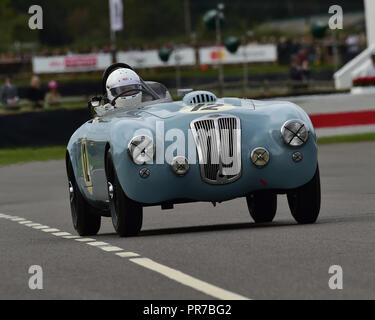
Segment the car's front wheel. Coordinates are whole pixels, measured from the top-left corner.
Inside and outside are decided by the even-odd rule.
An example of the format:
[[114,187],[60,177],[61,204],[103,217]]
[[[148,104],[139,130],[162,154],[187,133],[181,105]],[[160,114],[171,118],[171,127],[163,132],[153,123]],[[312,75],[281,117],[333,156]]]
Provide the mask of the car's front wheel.
[[246,197],[248,207],[250,215],[256,223],[268,223],[272,222],[276,214],[277,208],[277,194],[267,191],[262,191],[260,192],[256,192],[251,194]]
[[310,182],[303,186],[292,191],[287,194],[288,201],[291,212],[295,220],[300,224],[312,224],[316,222],[318,218],[320,212],[321,204],[321,193],[320,180],[319,167],[318,167],[314,176]]
[[143,218],[143,207],[138,203],[128,198],[125,194],[118,179],[113,162],[112,155],[109,149],[106,158],[106,170],[108,187],[108,191],[110,203],[110,208],[113,225],[119,236],[124,237],[137,236],[142,228]]
[[101,219],[100,212],[91,206],[84,197],[80,191],[75,178],[72,166],[70,159],[67,164],[67,171],[69,183],[69,191],[71,211],[72,219],[74,228],[80,236],[91,236],[95,235],[99,232],[101,225]]

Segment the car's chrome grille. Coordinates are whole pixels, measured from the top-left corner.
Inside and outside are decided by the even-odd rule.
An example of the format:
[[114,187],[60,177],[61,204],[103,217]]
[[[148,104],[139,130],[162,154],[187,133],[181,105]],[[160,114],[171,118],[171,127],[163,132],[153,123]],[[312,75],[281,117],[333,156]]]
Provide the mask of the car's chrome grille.
[[226,184],[236,181],[241,175],[241,123],[239,118],[227,115],[219,115],[215,114],[195,120],[190,124],[197,147],[202,178],[206,182],[212,184]]

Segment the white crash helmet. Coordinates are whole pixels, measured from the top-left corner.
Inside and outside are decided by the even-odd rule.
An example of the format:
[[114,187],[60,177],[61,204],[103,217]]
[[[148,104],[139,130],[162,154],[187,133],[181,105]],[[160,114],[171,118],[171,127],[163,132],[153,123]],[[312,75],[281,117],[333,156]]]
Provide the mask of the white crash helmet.
[[125,68],[121,68],[112,72],[109,76],[106,83],[107,97],[111,101],[120,94],[124,92],[124,95],[118,98],[115,103],[115,107],[120,108],[130,108],[138,106],[142,101],[142,92],[138,90],[142,89],[142,86],[140,78],[133,70]]

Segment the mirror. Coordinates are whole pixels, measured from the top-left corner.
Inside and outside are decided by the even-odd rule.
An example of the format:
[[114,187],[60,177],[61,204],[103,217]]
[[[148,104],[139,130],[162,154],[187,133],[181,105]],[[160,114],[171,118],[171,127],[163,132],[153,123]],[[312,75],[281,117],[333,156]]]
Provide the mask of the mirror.
[[96,116],[95,108],[100,106],[101,100],[102,102],[102,97],[93,97],[88,103],[88,109],[90,118],[92,118]]

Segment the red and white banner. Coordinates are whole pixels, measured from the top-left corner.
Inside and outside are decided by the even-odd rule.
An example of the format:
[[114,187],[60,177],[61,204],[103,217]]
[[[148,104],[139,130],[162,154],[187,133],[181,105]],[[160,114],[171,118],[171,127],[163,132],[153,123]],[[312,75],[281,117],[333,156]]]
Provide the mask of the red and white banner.
[[371,132],[375,132],[375,110],[365,110],[361,111],[343,112],[336,113],[314,114],[310,116],[317,133],[318,137],[347,135],[365,133]]
[[336,136],[358,134],[362,133],[375,132],[375,109],[374,100],[375,94],[369,95],[336,94],[324,95],[306,96],[285,98],[285,100],[293,102],[300,106],[308,113],[315,128],[318,137]]
[[52,73],[82,72],[93,71],[98,71],[105,70],[112,62],[112,58],[111,54],[92,54],[88,55],[59,56],[49,57],[33,57],[33,71],[35,74]]

